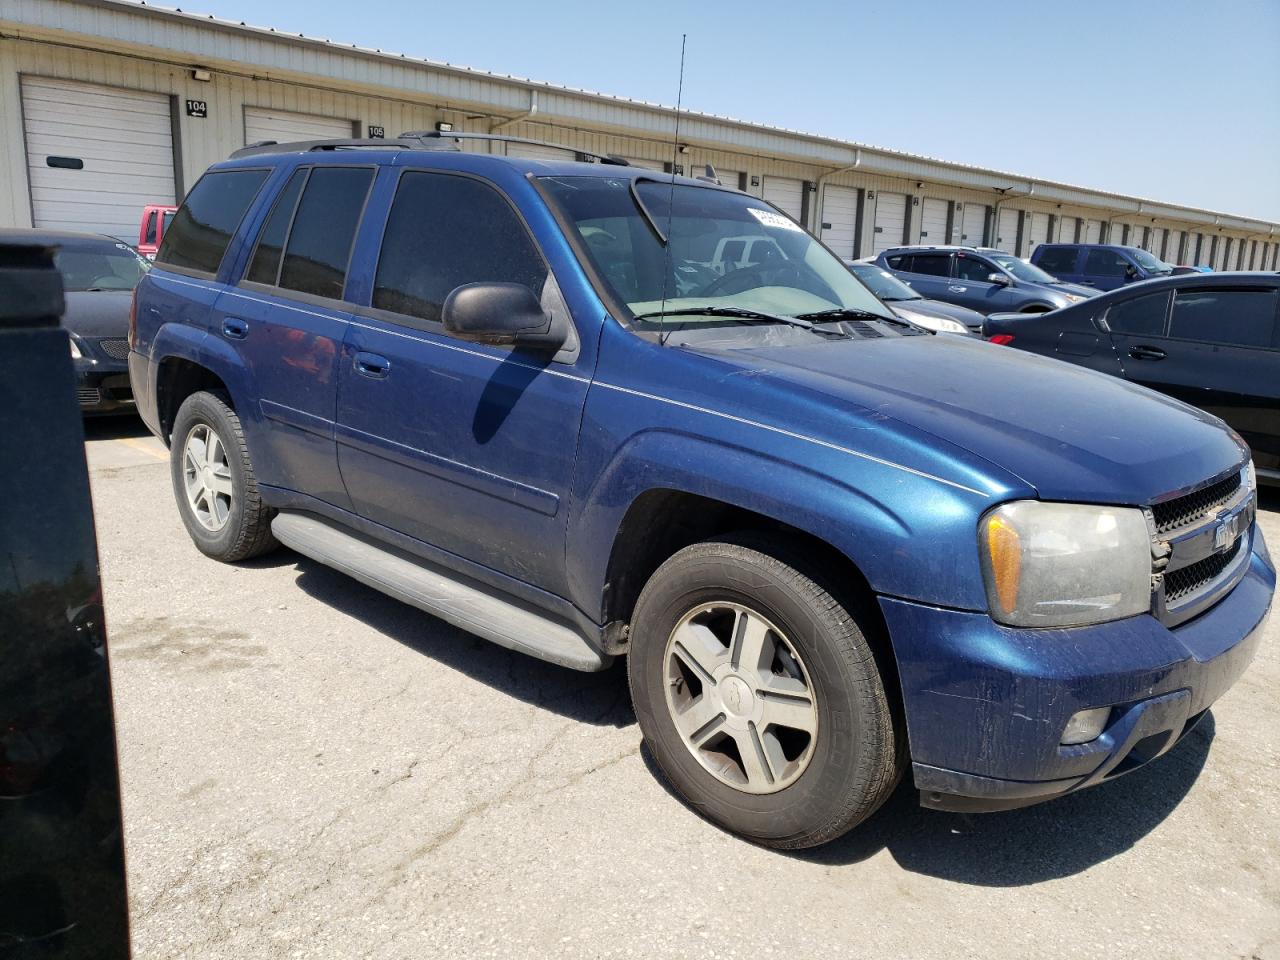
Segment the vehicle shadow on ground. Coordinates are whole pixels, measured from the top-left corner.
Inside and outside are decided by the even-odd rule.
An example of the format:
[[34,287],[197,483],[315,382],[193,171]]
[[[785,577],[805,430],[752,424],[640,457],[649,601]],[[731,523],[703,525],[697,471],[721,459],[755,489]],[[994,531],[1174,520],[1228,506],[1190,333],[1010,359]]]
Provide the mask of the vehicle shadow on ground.
[[349,577],[291,551],[281,551],[245,565],[258,567],[295,565],[298,572],[296,584],[310,596],[355,619],[415,651],[513,697],[580,722],[607,726],[622,727],[635,723],[622,662],[600,673],[585,673],[551,664],[474,636],[422,611],[385,595]]
[[118,416],[86,417],[83,422],[85,441],[91,441],[150,437],[151,433],[141,419],[134,415],[120,415]]
[[[1074,795],[1020,810],[976,815],[955,814],[922,809],[909,772],[890,799],[870,819],[830,844],[809,850],[783,851],[779,854],[831,867],[855,866],[885,849],[904,870],[958,883],[994,887],[1025,886],[1074,875],[1128,850],[1154,829],[1177,807],[1196,781],[1206,761],[1215,732],[1212,712],[1167,755],[1128,775]],[[640,752],[648,770],[674,798],[679,799],[646,747]]]

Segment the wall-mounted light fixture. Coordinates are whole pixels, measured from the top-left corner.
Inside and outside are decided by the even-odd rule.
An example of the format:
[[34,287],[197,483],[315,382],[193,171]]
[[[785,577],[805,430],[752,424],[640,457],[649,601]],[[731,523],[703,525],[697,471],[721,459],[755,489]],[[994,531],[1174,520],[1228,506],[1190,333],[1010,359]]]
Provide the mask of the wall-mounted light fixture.
[[192,79],[201,82],[210,82],[213,77],[210,70],[199,68],[194,68],[191,72]]
[[678,152],[681,154],[686,154],[689,152],[689,148],[687,144],[680,144],[678,147]]
[[445,121],[438,121],[435,125],[435,131],[442,133],[448,133],[453,131],[453,124]]

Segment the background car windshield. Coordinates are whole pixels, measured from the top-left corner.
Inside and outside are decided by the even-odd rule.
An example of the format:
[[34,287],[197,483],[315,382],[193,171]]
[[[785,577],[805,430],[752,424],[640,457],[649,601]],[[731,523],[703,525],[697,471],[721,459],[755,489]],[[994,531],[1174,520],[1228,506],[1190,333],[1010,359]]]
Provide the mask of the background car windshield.
[[921,295],[904,282],[878,266],[867,264],[854,264],[851,268],[855,275],[867,285],[871,292],[884,301],[896,301],[922,299]]
[[1172,273],[1172,266],[1160,260],[1145,250],[1139,249],[1130,250],[1131,255],[1146,272],[1157,275],[1165,275]]
[[55,262],[63,277],[64,289],[70,292],[97,290],[131,291],[145,274],[149,266],[148,262],[124,244],[105,243],[100,246],[64,247],[55,253]]
[[997,264],[1018,279],[1030,282],[1043,283],[1058,283],[1057,279],[1039,268],[1011,255],[999,255],[990,257]]
[[[614,294],[636,316],[664,309],[670,312],[708,307],[736,308],[789,316],[842,308],[873,312],[888,318],[892,315],[849,271],[845,265],[788,218],[757,199],[732,191],[644,179],[636,183],[636,192],[652,220],[652,225],[636,201],[629,178],[555,177],[541,179],[580,234],[594,267]],[[740,322],[731,319],[680,315],[680,322],[718,324]],[[657,329],[658,321],[629,320],[639,329]],[[669,251],[657,237],[655,226],[669,236]]]

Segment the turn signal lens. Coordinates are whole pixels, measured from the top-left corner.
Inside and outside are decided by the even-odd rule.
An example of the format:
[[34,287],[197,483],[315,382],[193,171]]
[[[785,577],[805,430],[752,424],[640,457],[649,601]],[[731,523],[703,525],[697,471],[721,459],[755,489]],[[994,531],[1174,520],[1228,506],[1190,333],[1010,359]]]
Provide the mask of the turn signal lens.
[[1102,732],[1110,713],[1110,706],[1079,711],[1070,718],[1065,727],[1060,740],[1062,745],[1077,745],[1094,741]]
[[991,515],[987,523],[987,541],[994,591],[1004,614],[1008,615],[1016,611],[1021,572],[1021,546],[1017,531],[1000,515]]
[[1015,336],[1011,334],[995,334],[988,338],[989,342],[999,345],[1007,345],[1013,342]]

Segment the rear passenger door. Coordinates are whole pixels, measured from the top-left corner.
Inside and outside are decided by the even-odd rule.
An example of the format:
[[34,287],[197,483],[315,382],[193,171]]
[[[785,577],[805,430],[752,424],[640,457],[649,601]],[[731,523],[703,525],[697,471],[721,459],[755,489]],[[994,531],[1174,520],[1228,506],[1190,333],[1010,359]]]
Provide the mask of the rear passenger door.
[[487,180],[460,173],[411,169],[391,172],[399,182],[386,184],[390,204],[380,242],[370,229],[365,238],[378,249],[375,267],[372,248],[360,257],[371,264],[372,284],[354,318],[342,353],[337,434],[340,467],[356,511],[366,519],[438,549],[425,554],[466,571],[459,558],[560,596],[566,596],[564,549],[572,470],[590,370],[579,366],[576,339],[554,359],[508,347],[465,342],[446,335],[440,319],[444,300],[459,285],[492,280],[528,285],[549,312],[567,311],[555,281],[525,222],[506,195]]
[[1103,291],[1112,290],[1125,285],[1127,272],[1132,266],[1127,259],[1117,251],[1103,248],[1092,248],[1087,252],[1078,282],[1084,285],[1091,286]]
[[[949,254],[918,253],[903,256],[900,262],[904,265],[899,268],[906,274],[901,278],[925,298],[954,302],[947,294],[947,289],[950,284],[951,258]],[[890,258],[890,266],[898,257]]]
[[1164,376],[1173,394],[1220,417],[1240,433],[1255,451],[1274,461],[1280,454],[1280,288],[1260,285],[1255,287],[1194,287],[1177,289],[1171,306]]
[[1042,246],[1033,260],[1038,267],[1063,282],[1077,282],[1081,277],[1079,266],[1081,249],[1073,246]]
[[261,482],[351,509],[338,469],[334,435],[338,359],[350,316],[343,298],[353,243],[376,170],[369,166],[302,166],[292,173],[264,219],[238,286],[225,292],[215,304],[212,335],[221,338],[239,352],[258,391],[258,410],[266,443],[266,453],[254,453]]

